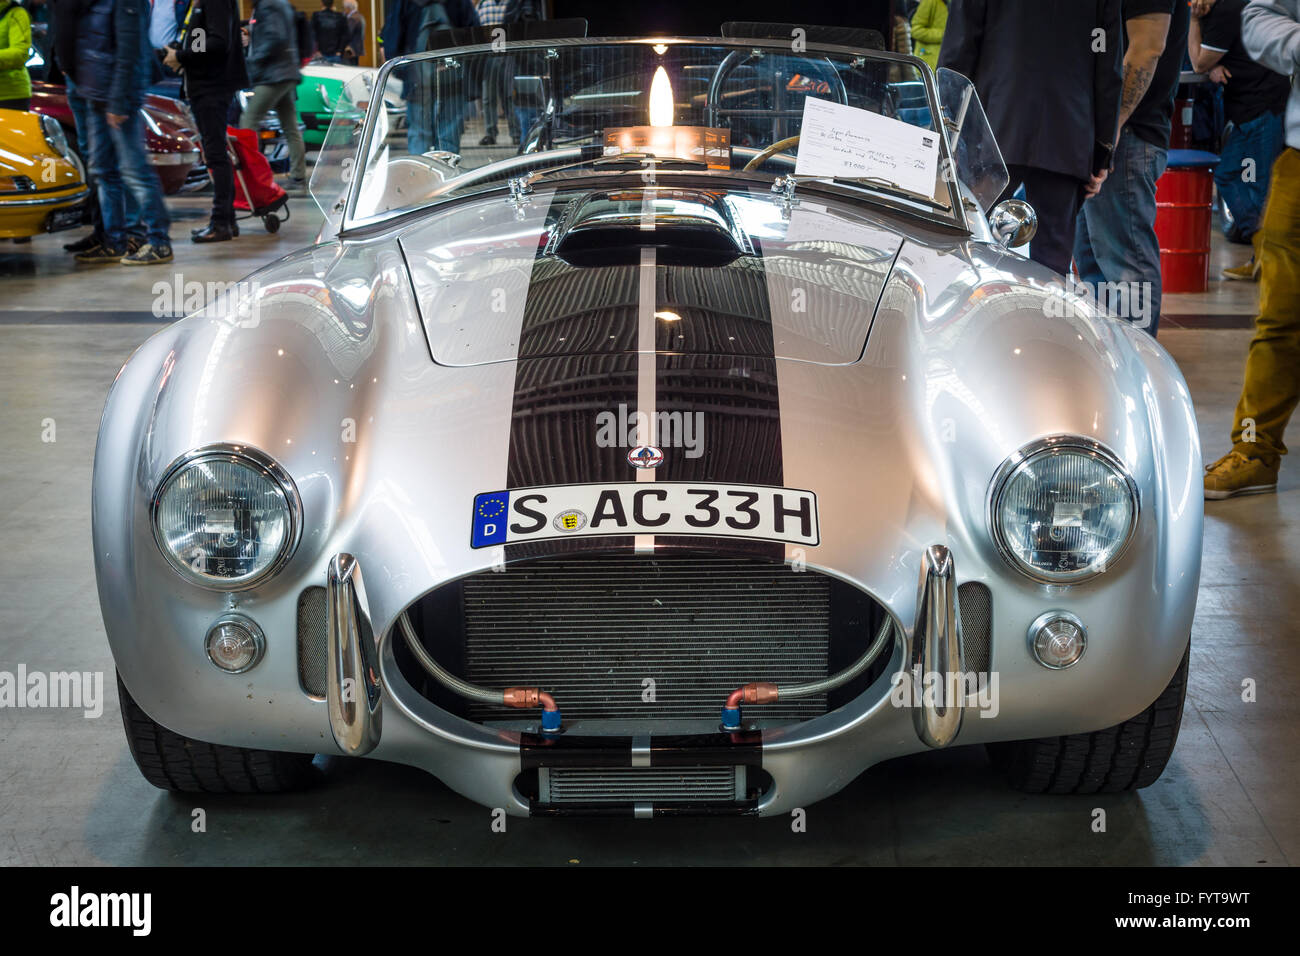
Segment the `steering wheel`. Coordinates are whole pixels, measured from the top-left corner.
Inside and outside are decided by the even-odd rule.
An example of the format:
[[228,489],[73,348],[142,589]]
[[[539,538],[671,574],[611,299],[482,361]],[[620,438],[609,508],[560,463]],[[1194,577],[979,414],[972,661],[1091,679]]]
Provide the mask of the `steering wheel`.
[[762,150],[744,165],[743,171],[750,171],[760,167],[775,154],[797,146],[801,137],[797,134],[777,141]]

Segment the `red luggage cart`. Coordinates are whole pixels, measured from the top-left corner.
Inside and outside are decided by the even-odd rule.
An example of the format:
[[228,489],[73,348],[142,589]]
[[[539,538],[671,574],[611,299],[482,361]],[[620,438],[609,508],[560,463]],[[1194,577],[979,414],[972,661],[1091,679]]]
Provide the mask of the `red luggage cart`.
[[227,128],[228,149],[232,162],[236,188],[235,211],[248,213],[236,219],[261,218],[267,231],[271,233],[277,232],[281,223],[289,219],[288,194],[274,180],[269,162],[261,152],[256,131],[231,127]]

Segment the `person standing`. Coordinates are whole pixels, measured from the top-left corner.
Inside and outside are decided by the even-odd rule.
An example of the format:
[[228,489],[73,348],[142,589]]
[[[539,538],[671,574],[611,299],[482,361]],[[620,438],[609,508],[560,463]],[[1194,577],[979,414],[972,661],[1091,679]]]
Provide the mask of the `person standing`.
[[295,91],[301,77],[296,40],[293,11],[287,0],[257,0],[250,25],[250,43],[246,64],[254,90],[241,118],[241,127],[256,130],[267,111],[274,111],[285,136],[290,156],[290,185],[299,190],[306,186],[306,150],[298,119]]
[[[1031,258],[1060,274],[1069,272],[1078,211],[1086,195],[1094,194],[1104,180],[1114,146],[1121,86],[1120,0],[1099,0],[1093,3],[1062,0],[952,0],[939,65],[955,70],[973,80],[1011,177],[1003,198],[1008,198],[1022,185],[1039,218],[1039,229],[1031,245]],[[1025,110],[1024,90],[1034,90],[1034,109]]]
[[26,66],[32,41],[31,21],[27,11],[14,0],[0,0],[0,109],[29,110],[31,97],[31,81]]
[[235,93],[248,85],[239,22],[239,12],[235,0],[191,0],[182,23],[182,34],[178,44],[168,47],[165,61],[169,67],[182,72],[185,92],[189,99],[202,142],[202,153],[213,183],[213,202],[210,222],[206,227],[192,231],[192,240],[199,243],[227,241],[239,235],[234,219],[234,192],[233,169],[227,146],[227,120]]
[[1243,494],[1275,491],[1282,457],[1288,452],[1283,439],[1288,422],[1300,401],[1300,0],[1255,0],[1242,10],[1242,41],[1246,53],[1265,68],[1292,77],[1285,118],[1285,147],[1273,165],[1267,202],[1257,235],[1260,267],[1260,304],[1247,356],[1243,388],[1235,412],[1231,434],[1232,450],[1206,468],[1203,493],[1207,499],[1221,499]]
[[322,9],[315,12],[311,18],[312,30],[318,52],[330,63],[342,63],[342,52],[346,43],[347,29],[347,20],[343,14],[333,9],[334,0],[321,0]]
[[[89,0],[74,23],[75,47],[72,63],[76,92],[89,106],[87,113],[90,173],[97,186],[103,237],[97,245],[76,255],[78,262],[96,264],[115,262],[133,266],[162,264],[172,261],[169,218],[161,186],[145,152],[140,112],[145,90],[155,77],[156,61],[148,40],[149,0]],[[134,199],[144,240],[129,241],[128,201]]]
[[365,54],[365,36],[366,22],[364,17],[360,14],[356,0],[344,0],[343,7],[346,20],[346,40],[342,54],[343,61],[349,65],[359,65],[359,59]]
[[[460,153],[464,119],[465,101],[468,97],[463,80],[455,79],[440,84],[439,65],[429,60],[408,67],[404,72],[407,125],[407,149],[410,154],[422,154],[432,149]],[[439,30],[480,25],[472,0],[387,0],[381,40],[386,58],[428,50],[431,36]]]
[[[1239,241],[1252,241],[1257,232],[1269,186],[1269,169],[1285,145],[1283,116],[1290,87],[1289,79],[1254,61],[1246,52],[1241,40],[1241,20],[1246,0],[1192,0],[1188,48],[1193,69],[1223,84],[1224,113],[1230,125],[1214,175],[1219,193],[1231,211],[1232,225],[1229,237]],[[1258,257],[1254,255],[1247,265],[1223,269],[1224,278],[1252,280],[1258,276]]]
[[949,10],[946,0],[922,0],[912,18],[911,25],[911,33],[914,53],[930,65],[933,70],[937,68],[945,33]]
[[1122,0],[1125,40],[1118,135],[1110,173],[1098,192],[1084,202],[1076,227],[1074,259],[1081,279],[1093,290],[1104,306],[1156,336],[1162,299],[1159,244],[1154,227],[1156,212],[1156,183],[1166,167],[1174,99],[1185,52],[1190,15],[1187,0]]
[[[502,107],[509,113],[509,105],[504,95],[505,64],[507,56],[495,51],[484,64],[481,92],[481,99],[485,128],[485,134],[479,142],[479,146],[493,146],[497,144],[498,126],[498,115]],[[490,30],[505,24],[510,0],[476,0],[476,10],[480,25]]]

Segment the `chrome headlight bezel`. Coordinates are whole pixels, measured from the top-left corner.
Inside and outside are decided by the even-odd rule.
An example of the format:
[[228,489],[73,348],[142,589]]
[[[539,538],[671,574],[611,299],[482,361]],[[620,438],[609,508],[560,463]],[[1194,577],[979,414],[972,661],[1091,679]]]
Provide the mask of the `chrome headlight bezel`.
[[[1094,579],[1113,567],[1123,556],[1132,542],[1141,517],[1141,495],[1135,478],[1117,454],[1101,442],[1088,437],[1075,435],[1053,435],[1032,441],[1007,458],[994,473],[986,497],[986,521],[990,537],[1003,561],[1020,573],[1042,585],[1067,586]],[[1121,543],[1101,568],[1090,567],[1067,573],[1051,573],[1023,562],[1010,546],[998,517],[1002,498],[1012,478],[1021,467],[1036,459],[1066,451],[1091,457],[1109,467],[1127,487],[1132,504],[1130,520]]]
[[[149,510],[151,530],[156,545],[170,567],[188,583],[210,590],[224,592],[244,591],[263,583],[279,572],[295,553],[301,538],[303,526],[303,512],[301,498],[289,473],[270,455],[252,446],[226,443],[217,443],[195,449],[177,458],[165,469],[152,494]],[[159,511],[163,496],[172,481],[186,469],[210,461],[228,461],[256,470],[278,490],[286,508],[289,526],[285,539],[275,557],[265,568],[255,574],[235,579],[222,579],[199,573],[175,555],[164,539],[159,524]]]

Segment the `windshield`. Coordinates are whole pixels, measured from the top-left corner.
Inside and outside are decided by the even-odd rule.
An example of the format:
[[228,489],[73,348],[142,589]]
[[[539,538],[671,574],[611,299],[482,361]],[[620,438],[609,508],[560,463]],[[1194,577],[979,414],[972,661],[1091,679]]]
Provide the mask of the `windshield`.
[[[333,227],[367,225],[446,199],[497,187],[516,177],[540,179],[625,170],[656,159],[658,169],[684,169],[698,175],[766,180],[786,174],[847,184],[960,226],[965,224],[959,198],[947,174],[949,142],[937,131],[933,78],[918,59],[820,46],[797,50],[784,41],[583,40],[512,43],[501,49],[474,47],[399,58],[382,70],[375,89],[355,83],[342,90],[313,180],[313,192]],[[494,115],[485,120],[484,103]]]

